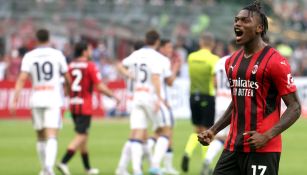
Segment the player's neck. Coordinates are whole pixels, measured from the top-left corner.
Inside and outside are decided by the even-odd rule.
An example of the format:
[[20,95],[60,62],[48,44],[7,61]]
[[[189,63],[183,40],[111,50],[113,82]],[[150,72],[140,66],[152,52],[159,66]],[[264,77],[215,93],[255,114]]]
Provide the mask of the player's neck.
[[80,56],[82,57],[79,57],[75,60],[82,61],[87,61],[88,59],[84,56]]
[[39,42],[37,46],[38,47],[50,47],[50,46],[49,42]]
[[260,50],[264,48],[267,44],[263,42],[261,38],[259,37],[258,37],[253,40],[249,42],[244,45],[244,53],[245,57],[249,57]]

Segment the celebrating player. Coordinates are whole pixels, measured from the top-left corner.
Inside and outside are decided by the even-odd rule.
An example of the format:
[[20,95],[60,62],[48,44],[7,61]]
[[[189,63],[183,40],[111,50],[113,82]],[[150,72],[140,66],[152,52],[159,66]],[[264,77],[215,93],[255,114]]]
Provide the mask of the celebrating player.
[[[296,92],[296,88],[291,75],[291,69],[287,60],[281,56],[279,52],[264,42],[263,39],[268,29],[268,23],[266,15],[261,10],[260,2],[256,1],[254,3],[242,9],[236,16],[234,22],[234,29],[237,43],[244,47],[233,54],[225,63],[225,68],[231,89],[232,95],[232,101],[221,119],[208,130],[198,135],[198,139],[202,145],[208,145],[213,139],[215,134],[230,124],[230,130],[224,146],[224,150],[216,166],[213,175],[219,175],[225,174],[230,175],[256,174],[267,175],[278,175],[278,169],[282,144],[281,137],[281,133],[291,126],[299,117],[301,113],[301,107]],[[284,101],[287,107],[282,115],[280,110],[281,99]]]

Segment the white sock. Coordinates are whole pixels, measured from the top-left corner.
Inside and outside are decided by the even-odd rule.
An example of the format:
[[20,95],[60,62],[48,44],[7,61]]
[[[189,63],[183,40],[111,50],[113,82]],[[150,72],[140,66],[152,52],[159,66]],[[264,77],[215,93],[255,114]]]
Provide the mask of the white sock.
[[173,168],[173,163],[172,165],[173,161],[173,154],[172,150],[168,150],[165,155],[164,158],[164,168],[169,169]]
[[223,147],[223,143],[220,140],[214,139],[210,144],[207,151],[206,155],[205,160],[206,161],[210,164],[213,160],[214,158]]
[[165,155],[166,152],[168,148],[169,143],[169,139],[168,138],[164,136],[160,136],[157,140],[154,150],[154,152],[152,160],[152,165],[150,165],[154,168],[160,168],[160,165],[161,161]]
[[141,174],[142,172],[141,165],[142,167],[142,161],[143,149],[142,142],[140,141],[132,141],[131,144],[131,153],[132,163],[133,173],[136,174]]
[[149,138],[147,141],[147,146],[148,150],[152,153],[153,152],[153,148],[156,142],[157,141],[153,138]]
[[53,172],[53,167],[55,163],[57,152],[57,142],[56,138],[48,138],[46,142],[45,153],[45,167],[49,172]]
[[44,140],[38,140],[36,144],[36,149],[38,154],[39,160],[41,164],[42,169],[44,169],[45,161],[45,151],[46,141]]
[[148,143],[147,142],[143,144],[143,153],[144,151],[143,156],[143,160],[147,159],[147,160],[150,166],[152,157],[152,152],[148,146]]
[[127,167],[131,158],[131,142],[129,139],[124,145],[124,146],[122,150],[120,160],[118,165],[118,169],[120,169],[122,171],[126,171],[127,169]]

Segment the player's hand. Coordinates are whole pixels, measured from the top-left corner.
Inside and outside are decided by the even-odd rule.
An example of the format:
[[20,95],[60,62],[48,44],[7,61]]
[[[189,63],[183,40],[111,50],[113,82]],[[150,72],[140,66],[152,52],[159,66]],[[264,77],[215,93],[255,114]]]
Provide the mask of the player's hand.
[[154,112],[157,113],[160,109],[161,103],[162,103],[161,99],[158,99],[155,103]]
[[116,102],[116,106],[119,106],[120,102],[120,99],[118,97],[114,97],[114,99]]
[[266,144],[269,140],[269,139],[266,135],[259,133],[256,131],[248,131],[243,134],[244,135],[250,135],[250,136],[247,140],[247,141],[250,145],[250,147],[254,149],[258,149],[266,145]]
[[214,134],[212,130],[211,132],[210,128],[209,130],[204,131],[198,134],[198,141],[204,146],[208,146],[214,138]]
[[17,105],[18,101],[18,98],[14,98],[10,107],[10,114],[13,116],[17,115],[16,114]]

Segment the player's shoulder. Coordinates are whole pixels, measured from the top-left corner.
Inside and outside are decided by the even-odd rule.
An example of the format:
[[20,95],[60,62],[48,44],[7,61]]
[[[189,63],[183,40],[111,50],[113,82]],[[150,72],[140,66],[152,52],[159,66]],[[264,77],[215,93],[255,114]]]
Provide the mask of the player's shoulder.
[[288,65],[288,61],[286,57],[285,59],[284,55],[283,57],[279,51],[272,47],[270,48],[271,50],[271,54],[270,58],[271,56],[269,63],[274,64],[272,65],[280,64],[284,65]]

